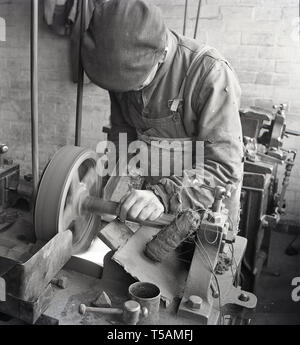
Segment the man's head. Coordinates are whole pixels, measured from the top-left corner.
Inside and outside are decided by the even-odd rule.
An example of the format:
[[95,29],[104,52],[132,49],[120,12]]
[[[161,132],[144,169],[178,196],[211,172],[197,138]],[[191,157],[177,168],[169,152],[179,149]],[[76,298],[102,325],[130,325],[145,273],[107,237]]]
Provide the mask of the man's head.
[[111,91],[124,92],[138,89],[153,79],[159,65],[164,59],[166,52],[168,34],[160,10],[155,6],[144,0],[109,0],[97,4],[89,28],[84,37],[83,43],[82,54],[83,65],[86,72],[89,77],[94,83],[103,88]]

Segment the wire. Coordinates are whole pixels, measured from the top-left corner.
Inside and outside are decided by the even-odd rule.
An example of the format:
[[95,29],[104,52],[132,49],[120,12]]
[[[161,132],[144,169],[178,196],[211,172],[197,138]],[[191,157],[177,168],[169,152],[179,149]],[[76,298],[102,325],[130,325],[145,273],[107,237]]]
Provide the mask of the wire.
[[[224,325],[225,321],[222,309],[221,296],[221,291],[218,279],[214,271],[213,265],[207,252],[200,239],[198,234],[197,233],[196,238],[197,238],[195,242],[196,245],[199,250],[200,254],[201,253],[208,264],[210,266],[211,272],[216,282],[218,291],[219,299],[219,306],[221,318],[220,319],[220,323],[222,319],[222,321]],[[197,242],[198,239],[200,245],[201,245],[203,252],[201,250]],[[205,257],[206,255],[206,259]],[[220,324],[222,324],[221,322]]]
[[[216,231],[216,236],[214,240],[213,241],[209,241],[207,237],[207,225],[206,225],[203,232],[204,236],[205,239],[208,244],[212,245],[216,243],[219,237],[219,231]],[[207,220],[210,221],[208,220],[212,219],[212,217],[209,213],[207,214],[211,217]]]

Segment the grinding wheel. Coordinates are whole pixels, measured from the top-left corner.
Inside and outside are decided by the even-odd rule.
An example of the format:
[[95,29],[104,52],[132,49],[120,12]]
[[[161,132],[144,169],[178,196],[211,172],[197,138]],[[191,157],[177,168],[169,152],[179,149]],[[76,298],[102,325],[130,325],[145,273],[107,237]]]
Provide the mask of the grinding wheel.
[[76,254],[85,250],[89,247],[91,242],[98,232],[101,220],[100,216],[90,213],[82,215],[77,211],[78,196],[84,193],[88,195],[97,197],[100,196],[102,184],[101,178],[96,174],[97,155],[94,151],[74,146],[65,146],[58,151],[53,157],[46,168],[41,179],[36,199],[34,215],[35,231],[37,239],[47,241],[54,237],[57,233],[69,229],[73,231],[73,253]]

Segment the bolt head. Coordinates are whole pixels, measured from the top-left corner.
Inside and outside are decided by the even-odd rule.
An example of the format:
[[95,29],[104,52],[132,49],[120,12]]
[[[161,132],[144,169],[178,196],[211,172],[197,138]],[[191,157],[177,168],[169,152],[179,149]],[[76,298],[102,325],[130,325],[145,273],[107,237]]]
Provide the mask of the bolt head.
[[242,293],[239,297],[239,300],[243,302],[248,302],[250,298],[249,297],[246,293]]
[[128,311],[129,312],[133,312],[131,313],[138,312],[139,312],[141,308],[139,303],[133,300],[129,300],[124,303],[124,309]]
[[84,304],[80,304],[79,309],[79,313],[83,315],[86,313],[86,306]]
[[216,224],[220,224],[222,221],[222,216],[218,213],[214,213],[210,219],[209,219],[211,223]]
[[213,298],[219,298],[219,292],[215,291],[212,293]]
[[195,310],[199,310],[201,307],[203,301],[201,297],[194,295],[193,295],[189,297],[187,303],[188,307]]
[[3,154],[7,152],[8,150],[8,146],[4,145],[0,146],[0,153]]
[[57,284],[60,288],[64,289],[66,288],[68,284],[68,280],[67,277],[61,277],[60,279],[59,277]]

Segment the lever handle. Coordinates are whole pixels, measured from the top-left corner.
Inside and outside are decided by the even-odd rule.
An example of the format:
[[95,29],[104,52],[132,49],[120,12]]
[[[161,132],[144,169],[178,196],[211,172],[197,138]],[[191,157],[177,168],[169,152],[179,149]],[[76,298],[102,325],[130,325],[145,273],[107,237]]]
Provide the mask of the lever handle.
[[290,135],[296,136],[300,136],[300,132],[294,130],[288,129],[286,129],[285,132],[285,134]]
[[[118,210],[120,205],[118,202],[110,201],[90,196],[88,196],[83,202],[81,206],[81,211],[85,212],[84,211],[98,214],[99,216],[106,214],[118,216]],[[128,217],[127,220],[130,221],[137,222],[140,224],[147,226],[162,226],[169,225],[175,219],[174,215],[164,213],[158,218],[154,221],[146,220],[147,221],[142,221]]]

